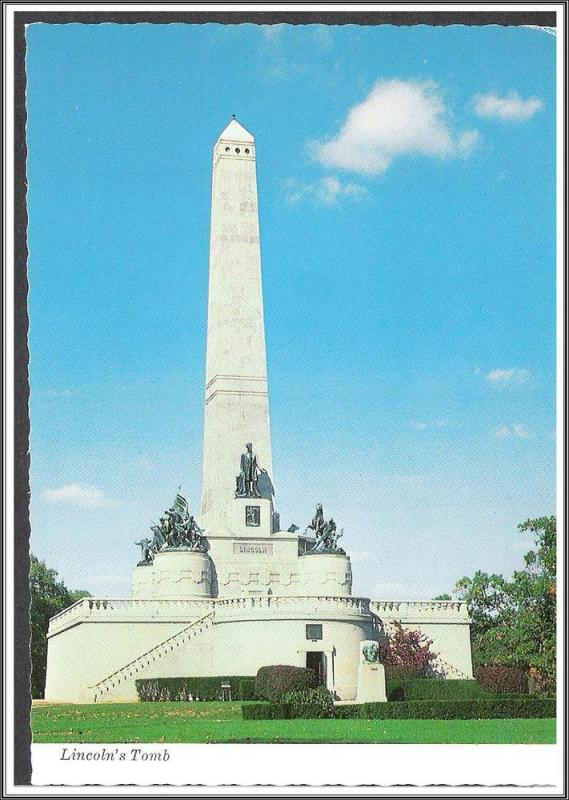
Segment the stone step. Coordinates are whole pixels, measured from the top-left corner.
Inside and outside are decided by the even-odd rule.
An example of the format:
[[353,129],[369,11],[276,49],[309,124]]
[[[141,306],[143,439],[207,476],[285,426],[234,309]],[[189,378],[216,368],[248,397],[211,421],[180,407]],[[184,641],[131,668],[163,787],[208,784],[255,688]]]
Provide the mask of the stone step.
[[174,647],[178,647],[200,634],[212,625],[213,611],[209,613],[184,628],[153,647],[110,675],[100,681],[92,687],[94,691],[94,702],[98,702],[125,680],[131,678],[142,670],[159,660],[173,651]]

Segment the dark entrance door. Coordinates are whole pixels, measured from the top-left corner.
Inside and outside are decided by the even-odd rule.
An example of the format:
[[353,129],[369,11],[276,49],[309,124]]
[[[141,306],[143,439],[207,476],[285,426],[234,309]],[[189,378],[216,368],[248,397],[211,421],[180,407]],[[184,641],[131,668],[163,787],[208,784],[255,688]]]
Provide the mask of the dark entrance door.
[[307,652],[306,657],[306,664],[307,668],[313,669],[317,676],[318,685],[325,685],[325,677],[324,654],[325,653],[316,651],[314,652]]

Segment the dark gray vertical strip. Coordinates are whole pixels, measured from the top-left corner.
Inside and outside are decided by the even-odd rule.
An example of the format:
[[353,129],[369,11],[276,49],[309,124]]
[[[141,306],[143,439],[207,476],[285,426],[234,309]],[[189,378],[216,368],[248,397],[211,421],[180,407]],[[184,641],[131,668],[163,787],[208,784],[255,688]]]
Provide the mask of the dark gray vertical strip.
[[14,483],[14,579],[15,588],[14,609],[14,784],[31,785],[31,732],[30,728],[31,682],[30,634],[29,547],[30,530],[29,513],[29,429],[28,403],[29,397],[28,366],[27,258],[26,157],[26,123],[25,24],[15,25],[14,62],[14,149],[15,170],[14,203],[15,220],[14,239],[15,244],[14,263],[14,444],[15,448]]

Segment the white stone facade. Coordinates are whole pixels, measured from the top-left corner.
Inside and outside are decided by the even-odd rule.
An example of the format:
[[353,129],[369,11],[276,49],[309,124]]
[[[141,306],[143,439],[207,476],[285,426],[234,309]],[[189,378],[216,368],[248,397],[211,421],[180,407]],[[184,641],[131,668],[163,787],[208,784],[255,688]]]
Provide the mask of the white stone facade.
[[[306,667],[308,652],[323,653],[326,684],[340,700],[353,702],[370,691],[367,675],[362,686],[360,643],[378,639],[384,626],[399,617],[406,628],[423,630],[433,641],[433,650],[439,654],[435,667],[442,678],[471,678],[469,622],[462,603],[384,603],[348,596],[279,596],[266,594],[257,596],[196,600],[101,600],[85,598],[52,619],[49,634],[49,653],[45,695],[48,700],[68,702],[136,701],[135,679],[148,677],[255,675],[260,666],[283,663]],[[307,639],[307,625],[322,625],[322,640]],[[400,617],[385,607],[404,606]],[[429,622],[425,620],[424,610],[429,605]]]
[[385,602],[352,596],[352,570],[349,556],[341,552],[307,553],[307,537],[281,530],[274,508],[271,482],[265,482],[261,497],[235,497],[236,476],[246,442],[252,442],[261,466],[272,476],[255,165],[254,138],[233,119],[215,143],[213,165],[202,503],[200,523],[205,533],[207,552],[180,549],[162,550],[155,555],[152,563],[137,566],[133,573],[131,600],[83,599],[51,619],[48,635],[48,657],[45,698],[57,702],[136,701],[136,678],[255,675],[260,667],[275,664],[317,666],[322,680],[341,702],[385,700],[385,681],[381,665],[362,661],[363,644],[379,641],[398,620],[408,629],[419,629],[432,640],[437,657],[433,672],[448,678],[472,678],[468,616],[465,604],[450,602]]

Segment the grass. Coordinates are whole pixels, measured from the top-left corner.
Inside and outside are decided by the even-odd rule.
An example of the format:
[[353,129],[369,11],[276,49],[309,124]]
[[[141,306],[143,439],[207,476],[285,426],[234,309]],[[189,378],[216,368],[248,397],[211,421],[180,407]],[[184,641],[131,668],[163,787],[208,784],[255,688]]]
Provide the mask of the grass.
[[241,702],[203,702],[197,703],[165,702],[160,703],[103,704],[85,705],[58,704],[37,706],[32,709],[33,740],[37,743],[259,743],[401,743],[513,744],[551,744],[555,742],[555,719],[443,720],[365,720],[361,719],[309,720],[243,720],[240,712]]

